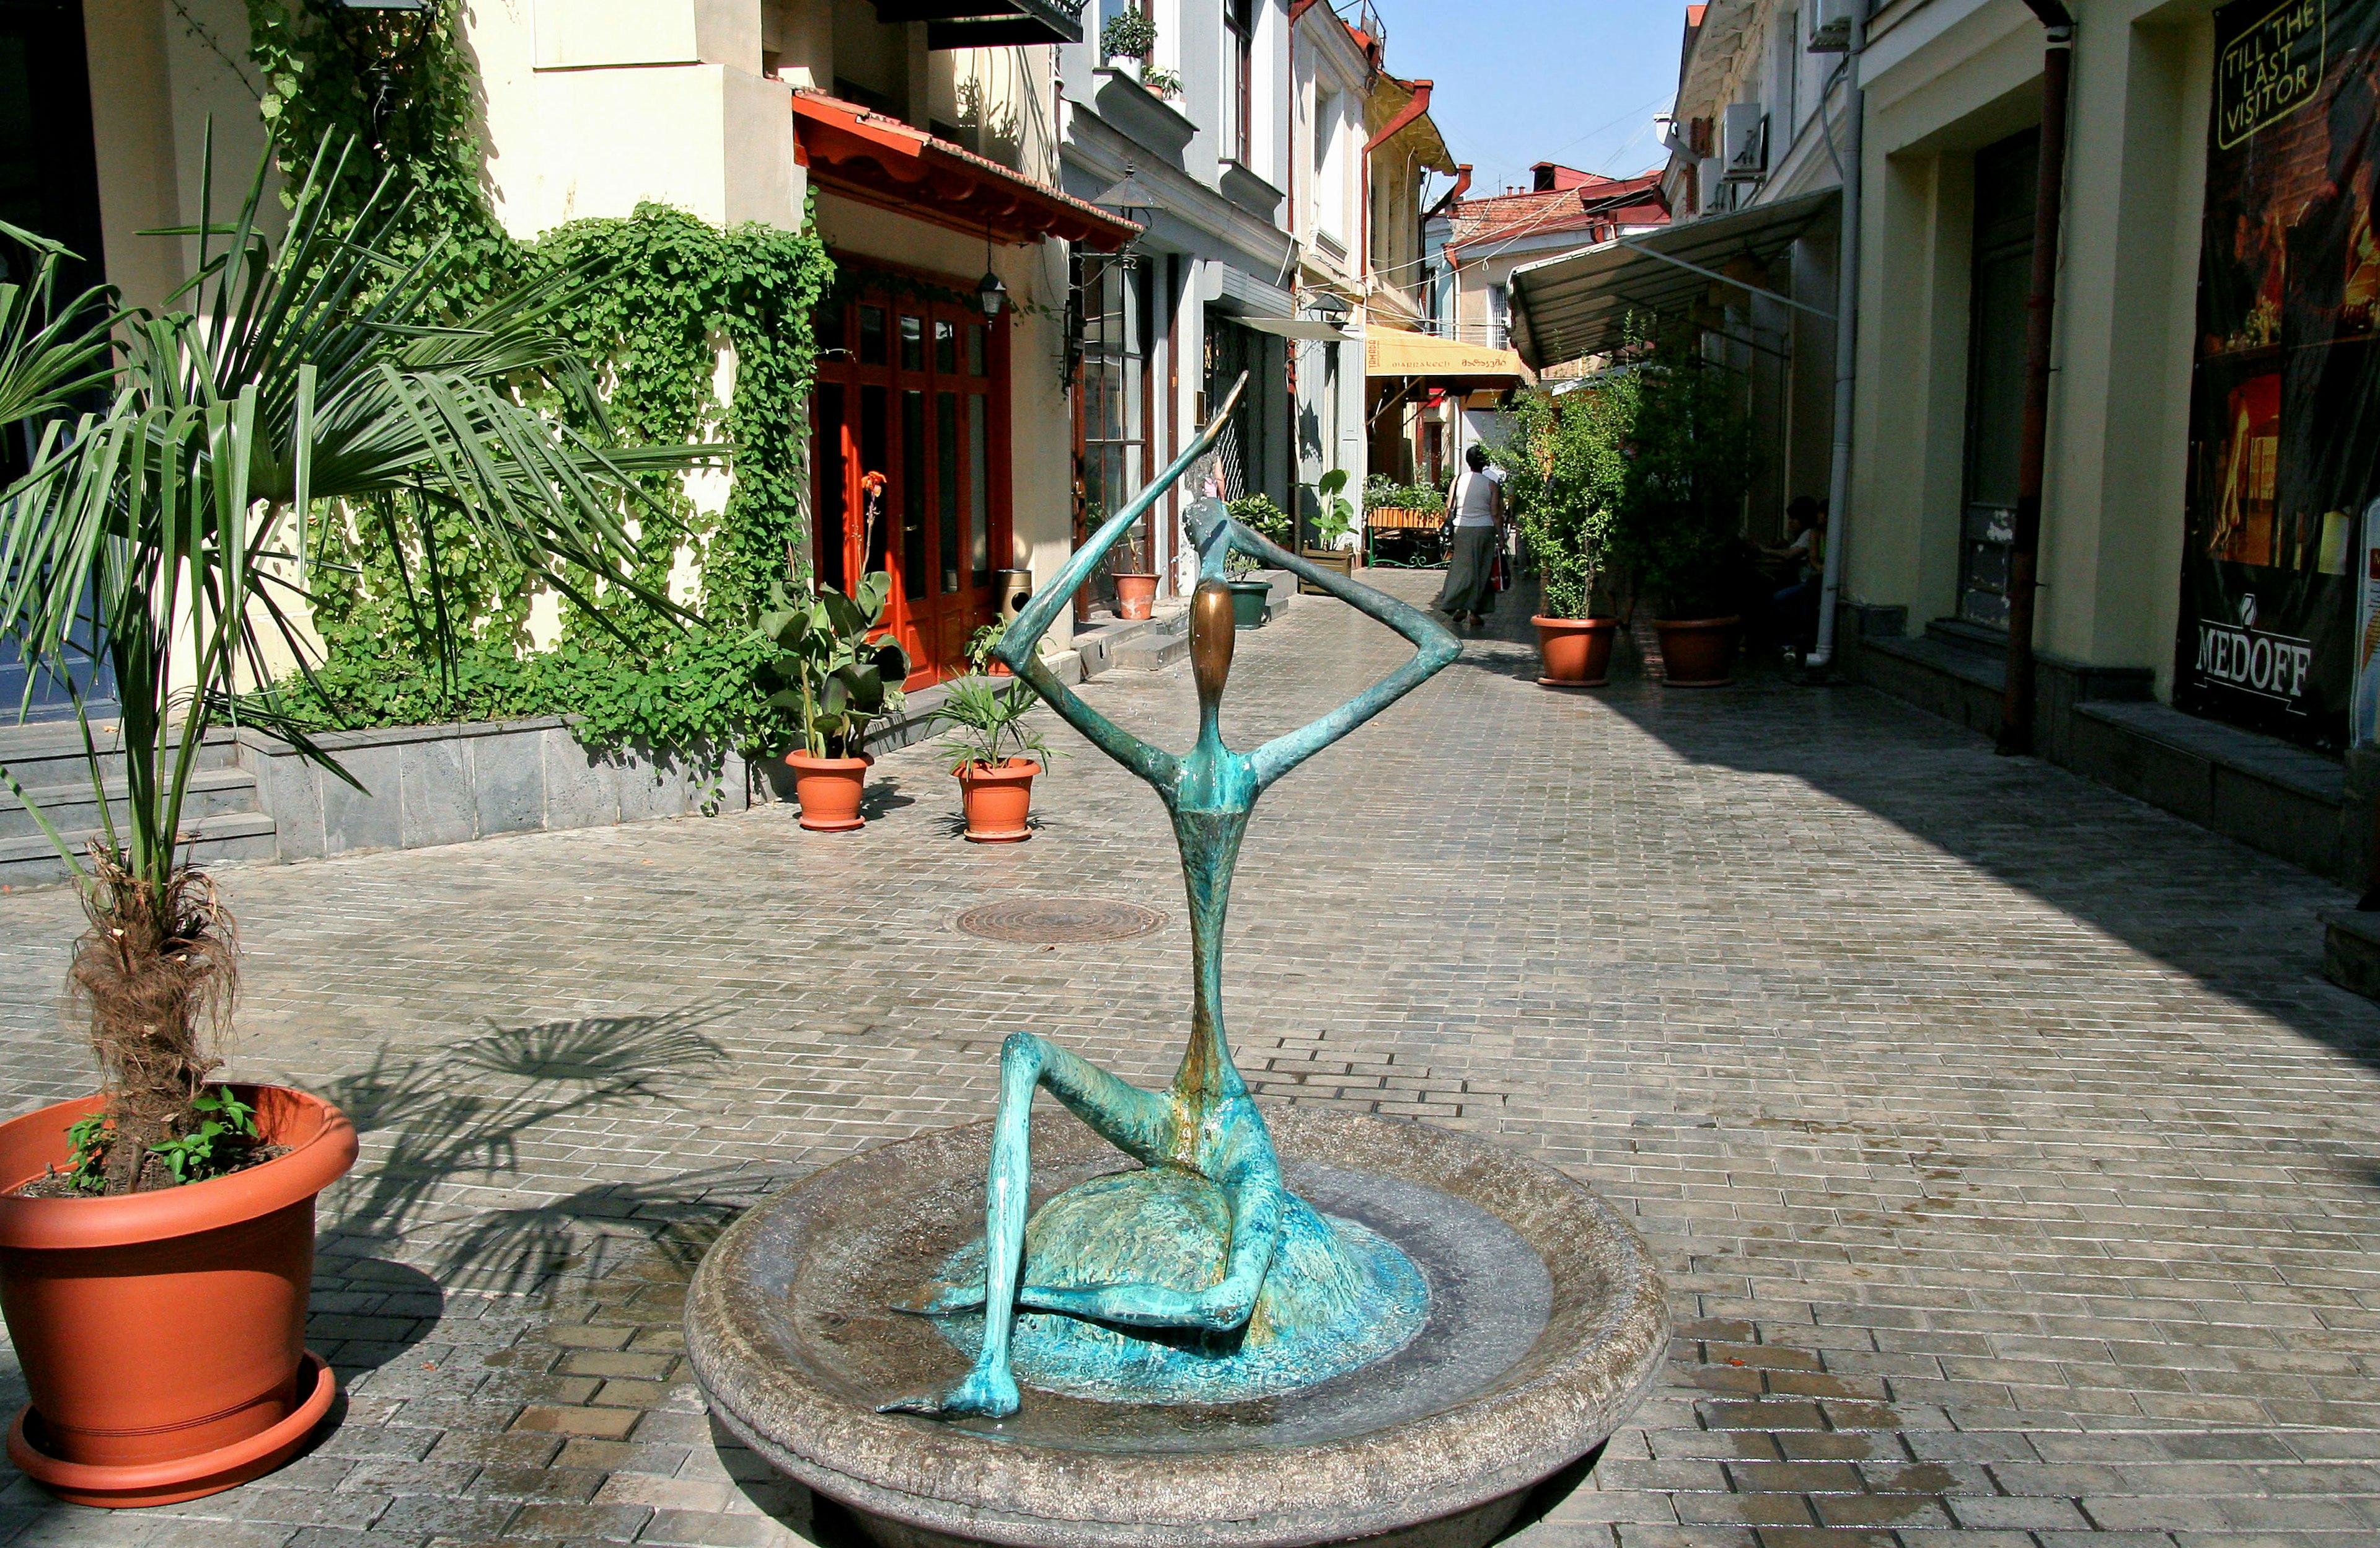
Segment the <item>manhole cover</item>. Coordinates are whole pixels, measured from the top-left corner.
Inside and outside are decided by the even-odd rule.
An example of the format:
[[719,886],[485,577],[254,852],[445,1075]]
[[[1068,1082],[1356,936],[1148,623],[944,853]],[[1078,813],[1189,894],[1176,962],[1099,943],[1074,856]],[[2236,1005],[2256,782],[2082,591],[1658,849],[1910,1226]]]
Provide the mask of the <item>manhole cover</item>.
[[990,940],[1035,945],[1065,944],[1117,940],[1155,932],[1168,921],[1164,913],[1132,903],[1106,899],[1010,898],[978,906],[959,914],[955,924],[964,932]]

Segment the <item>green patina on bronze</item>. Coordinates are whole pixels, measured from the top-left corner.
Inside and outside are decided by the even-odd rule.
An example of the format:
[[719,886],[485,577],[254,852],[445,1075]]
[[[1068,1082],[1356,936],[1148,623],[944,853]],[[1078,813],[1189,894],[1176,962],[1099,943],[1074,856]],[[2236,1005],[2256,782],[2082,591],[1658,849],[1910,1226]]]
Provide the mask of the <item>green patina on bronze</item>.
[[[1146,1092],[1034,1034],[1015,1031],[1004,1042],[983,1239],[956,1254],[914,1310],[942,1319],[953,1341],[975,1355],[972,1370],[953,1386],[886,1404],[886,1411],[1004,1417],[1020,1407],[1015,1368],[1041,1386],[1120,1402],[1222,1402],[1312,1384],[1401,1348],[1427,1317],[1421,1275],[1395,1247],[1354,1224],[1324,1217],[1286,1190],[1268,1131],[1232,1060],[1222,1017],[1220,956],[1231,881],[1252,807],[1263,791],[1306,759],[1352,732],[1455,659],[1459,643],[1423,612],[1281,548],[1231,518],[1212,488],[1188,508],[1201,577],[1191,606],[1192,653],[1200,713],[1196,745],[1180,757],[1146,744],[1090,708],[1050,673],[1037,651],[1041,637],[1113,545],[1213,449],[1241,396],[1245,376],[1203,434],[1140,495],[1109,519],[1012,623],[996,654],[1089,740],[1157,789],[1172,815],[1185,879],[1193,939],[1194,1006],[1189,1047],[1168,1091]],[[1224,564],[1232,550],[1309,580],[1415,643],[1415,657],[1332,713],[1244,754],[1222,742],[1219,711],[1235,640]],[[1041,1088],[1146,1170],[1092,1181],[1054,1199],[1028,1222],[1031,1103]]]

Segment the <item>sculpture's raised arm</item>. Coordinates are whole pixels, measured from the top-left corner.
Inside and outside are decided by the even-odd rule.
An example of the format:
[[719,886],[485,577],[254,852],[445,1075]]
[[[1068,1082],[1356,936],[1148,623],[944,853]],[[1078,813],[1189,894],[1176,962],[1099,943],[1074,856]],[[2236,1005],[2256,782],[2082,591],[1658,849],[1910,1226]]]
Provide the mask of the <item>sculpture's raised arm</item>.
[[1143,492],[1110,518],[1070,559],[1054,579],[1040,588],[1006,630],[994,654],[1066,720],[1108,755],[1162,790],[1171,786],[1178,774],[1180,760],[1123,730],[1077,697],[1047,668],[1038,652],[1040,639],[1111,548],[1216,444],[1244,392],[1247,379],[1245,372],[1197,438]]
[[1357,697],[1318,719],[1260,746],[1248,757],[1256,786],[1259,792],[1318,751],[1346,736],[1457,658],[1461,646],[1453,635],[1422,610],[1283,549],[1233,519],[1228,525],[1230,546],[1272,567],[1282,568],[1324,589],[1413,642],[1418,649],[1413,658]]

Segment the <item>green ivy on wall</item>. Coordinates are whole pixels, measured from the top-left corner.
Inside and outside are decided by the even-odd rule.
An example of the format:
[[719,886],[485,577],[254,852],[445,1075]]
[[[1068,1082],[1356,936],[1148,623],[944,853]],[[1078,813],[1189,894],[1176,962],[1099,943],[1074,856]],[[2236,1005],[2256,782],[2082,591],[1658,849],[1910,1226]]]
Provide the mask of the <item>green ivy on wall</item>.
[[[812,219],[797,233],[753,223],[724,231],[681,211],[647,203],[627,217],[575,221],[529,244],[509,238],[492,213],[473,126],[474,72],[452,39],[455,0],[434,0],[425,25],[395,11],[323,13],[297,0],[249,0],[252,55],[267,79],[263,109],[285,172],[300,171],[325,137],[355,135],[359,149],[336,196],[351,213],[361,210],[384,165],[410,198],[406,225],[418,256],[433,250],[446,303],[459,313],[504,285],[565,274],[586,280],[554,321],[609,385],[606,407],[613,433],[633,445],[716,440],[735,446],[724,509],[705,515],[674,479],[655,482],[638,529],[644,580],[659,591],[686,555],[701,579],[689,603],[702,622],[682,628],[630,597],[600,597],[592,614],[563,602],[561,639],[546,651],[532,650],[528,627],[537,591],[528,574],[471,544],[452,519],[416,509],[402,515],[400,554],[378,529],[359,522],[318,579],[314,620],[325,646],[319,719],[346,726],[575,714],[582,737],[601,748],[632,744],[688,754],[782,749],[789,731],[756,685],[753,672],[771,653],[752,628],[771,580],[807,573],[805,426],[815,359],[812,315],[835,278]],[[406,575],[431,564],[471,627],[466,649],[450,663],[432,651],[406,601]],[[714,383],[724,360],[733,376],[723,403]]]

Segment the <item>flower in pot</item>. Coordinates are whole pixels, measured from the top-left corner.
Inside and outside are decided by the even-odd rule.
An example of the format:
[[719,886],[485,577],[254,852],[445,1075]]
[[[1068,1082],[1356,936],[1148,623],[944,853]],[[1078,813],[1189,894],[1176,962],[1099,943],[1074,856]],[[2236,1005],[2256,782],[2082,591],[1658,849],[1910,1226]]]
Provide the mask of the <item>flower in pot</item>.
[[[65,676],[95,635],[115,677],[109,725],[77,703],[103,834],[79,851],[30,800],[24,803],[75,872],[88,925],[69,958],[69,987],[101,1072],[98,1093],[0,1123],[0,1302],[32,1397],[8,1437],[11,1461],[69,1501],[121,1507],[197,1498],[271,1470],[299,1449],[334,1401],[331,1371],[303,1347],[317,1197],[357,1156],[355,1129],[329,1102],[287,1087],[222,1082],[215,1049],[234,1010],[239,974],[231,911],[185,847],[200,752],[237,703],[240,724],[283,736],[299,757],[356,784],[302,729],[280,688],[257,686],[257,663],[280,655],[310,676],[319,649],[302,624],[324,543],[373,529],[403,554],[443,518],[574,595],[596,584],[626,589],[667,620],[675,609],[637,579],[642,560],[623,518],[653,512],[636,480],[711,460],[705,448],[610,446],[591,372],[552,323],[587,281],[548,274],[458,319],[434,302],[435,252],[419,272],[385,189],[350,221],[334,218],[324,194],[346,159],[327,147],[284,210],[263,205],[264,166],[238,213],[200,212],[200,266],[164,317],[121,306],[104,288],[70,300],[52,293],[64,250],[9,226],[0,237],[32,252],[30,283],[0,286],[0,431],[32,444],[30,469],[0,493],[0,632],[33,670]],[[432,563],[407,577],[413,626],[453,663],[463,628]]]
[[[1270,581],[1259,578],[1255,560],[1234,550],[1227,557],[1227,585],[1232,596],[1235,628],[1261,628],[1266,620],[1271,590]],[[1294,523],[1290,514],[1260,491],[1227,503],[1230,517],[1276,545],[1286,546],[1293,539]]]
[[762,615],[759,633],[777,652],[761,669],[761,686],[771,689],[768,702],[791,717],[795,742],[783,760],[794,772],[800,826],[813,831],[838,832],[861,829],[865,773],[872,762],[864,749],[869,723],[901,707],[907,657],[896,642],[870,639],[881,621],[892,586],[888,572],[868,574],[852,596],[812,580],[798,593],[789,593],[782,582],[772,584],[770,608]]
[[1110,577],[1115,587],[1117,617],[1128,621],[1147,620],[1152,616],[1159,579],[1149,559],[1146,531],[1135,526],[1109,555]]
[[1751,441],[1738,378],[1700,357],[1688,335],[1665,339],[1640,373],[1633,436],[1609,543],[1612,558],[1629,570],[1640,594],[1652,600],[1663,658],[1664,680],[1677,687],[1720,687],[1729,682],[1740,624],[1731,589],[1741,550],[1742,503],[1751,482]]
[[[1354,504],[1343,493],[1350,478],[1345,469],[1332,469],[1323,474],[1313,487],[1316,513],[1310,524],[1315,541],[1302,551],[1307,560],[1332,567],[1342,574],[1352,575],[1354,555],[1350,543],[1354,515]],[[1321,587],[1302,579],[1299,589],[1303,594],[1326,594]]]
[[943,704],[934,711],[929,720],[955,728],[939,746],[961,786],[966,839],[980,843],[1014,843],[1032,836],[1028,822],[1033,779],[1054,754],[1040,735],[1024,721],[1038,701],[1027,685],[1014,680],[1003,688],[981,676],[953,681]]
[[1153,22],[1137,6],[1123,9],[1105,22],[1100,34],[1100,47],[1109,67],[1126,72],[1136,72],[1156,45],[1157,34]]
[[1613,520],[1629,465],[1626,450],[1636,419],[1637,382],[1630,372],[1614,372],[1590,386],[1559,396],[1539,390],[1524,394],[1512,406],[1508,441],[1491,454],[1507,470],[1506,489],[1522,536],[1541,578],[1541,611],[1531,619],[1538,633],[1543,668],[1539,684],[1560,688],[1598,687],[1606,684],[1617,624],[1603,583]]

